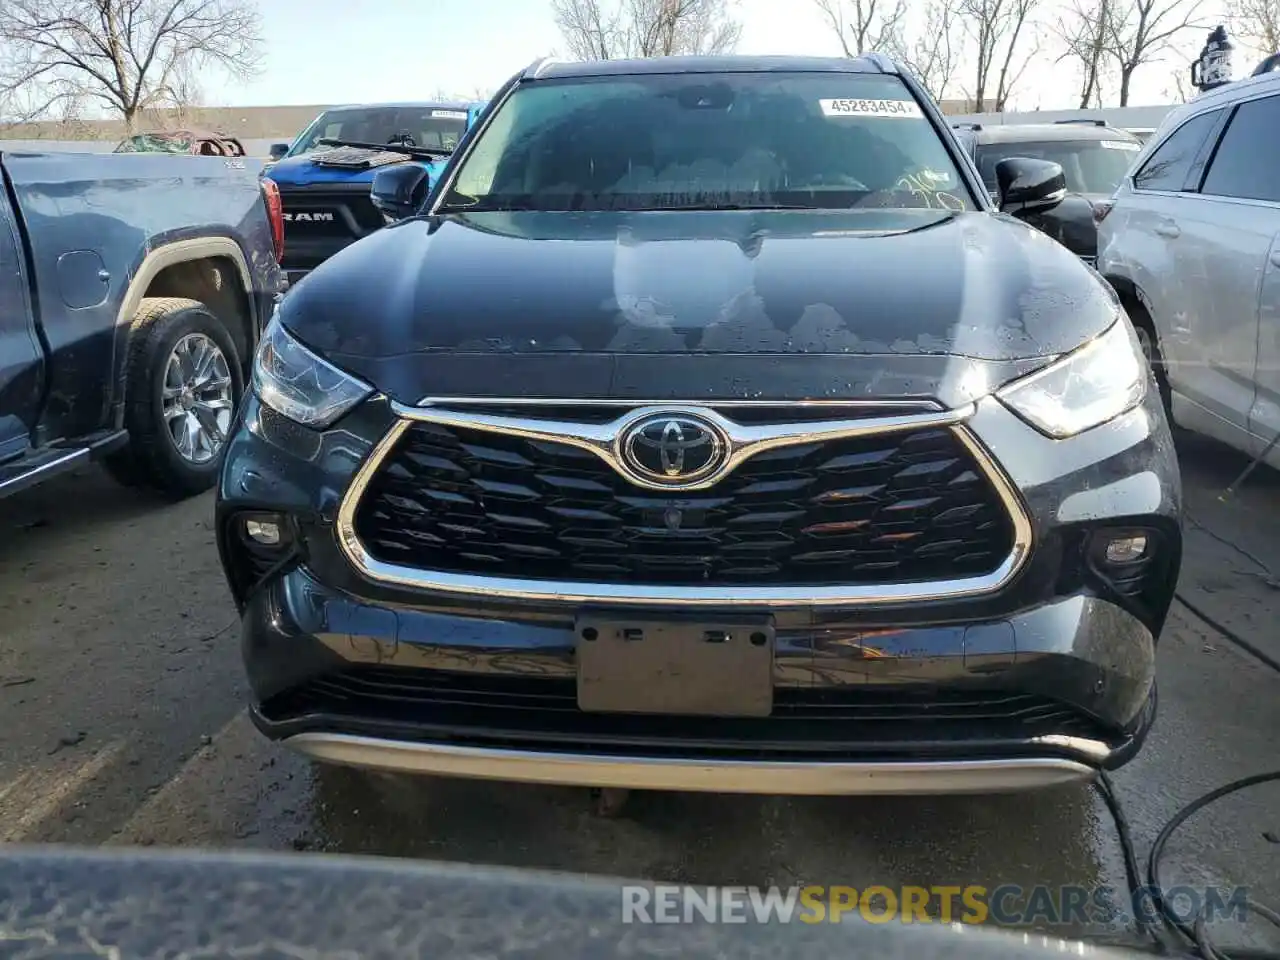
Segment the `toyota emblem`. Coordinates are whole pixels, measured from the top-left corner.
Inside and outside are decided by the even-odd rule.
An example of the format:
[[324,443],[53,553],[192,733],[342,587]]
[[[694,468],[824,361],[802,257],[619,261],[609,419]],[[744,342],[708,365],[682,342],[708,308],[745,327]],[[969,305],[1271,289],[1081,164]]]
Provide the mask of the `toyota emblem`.
[[637,476],[648,481],[674,486],[686,485],[704,479],[718,470],[724,462],[726,447],[719,430],[710,423],[688,414],[665,414],[659,413],[643,418],[631,426],[624,434],[622,448],[624,465]]

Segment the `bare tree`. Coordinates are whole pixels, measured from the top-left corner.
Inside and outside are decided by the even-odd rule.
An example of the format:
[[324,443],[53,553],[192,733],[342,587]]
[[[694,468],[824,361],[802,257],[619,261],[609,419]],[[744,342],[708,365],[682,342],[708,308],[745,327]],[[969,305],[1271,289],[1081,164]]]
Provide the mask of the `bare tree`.
[[480,85],[476,85],[470,88],[470,92],[462,92],[456,88],[448,88],[438,85],[428,99],[445,102],[482,102],[490,100],[495,92],[493,88]]
[[1040,51],[1040,41],[1031,18],[1040,0],[1012,0],[1006,15],[1007,40],[1005,44],[997,82],[995,109],[1000,112],[1005,110],[1014,89],[1028,66]]
[[910,69],[935,99],[942,100],[953,83],[963,45],[956,29],[957,11],[951,0],[929,0],[923,12],[923,22],[915,33],[913,40],[902,37],[896,50],[891,49],[892,53]]
[[1231,16],[1232,30],[1248,43],[1266,55],[1280,51],[1280,0],[1234,0]]
[[973,98],[975,112],[984,112],[995,70],[994,110],[1004,110],[1015,86],[1039,47],[1031,17],[1039,4],[1039,0],[959,0],[956,14],[975,45]]
[[1133,75],[1140,66],[1158,61],[1170,47],[1173,40],[1184,31],[1203,27],[1197,16],[1204,0],[1119,0],[1116,6],[1107,51],[1119,66],[1119,106],[1128,107]]
[[148,110],[162,110],[178,124],[197,124],[205,99],[203,90],[199,80],[192,70],[185,66],[179,65],[173,72],[172,80],[162,89],[158,90],[155,98]]
[[551,0],[554,17],[572,56],[584,60],[607,60],[620,58],[723,53],[734,50],[741,35],[741,26],[734,16],[733,0]]
[[1194,88],[1190,88],[1187,78],[1187,71],[1182,68],[1171,73],[1171,84],[1163,89],[1162,95],[1172,102],[1181,103],[1186,103],[1193,99],[1196,92]]
[[0,0],[0,42],[7,53],[0,65],[0,100],[10,103],[24,99],[23,109],[31,116],[47,115],[68,101],[95,102],[118,114],[131,132],[144,109],[174,104],[203,70],[216,67],[237,78],[249,78],[257,72],[261,48],[260,27],[255,0]]
[[892,7],[889,0],[814,0],[815,4],[828,19],[841,44],[845,56],[852,57],[871,52],[897,53],[902,46],[903,26],[907,11],[907,0],[893,0]]
[[606,12],[601,6],[601,0],[553,0],[552,7],[556,23],[568,46],[570,55],[579,60],[589,61],[614,59],[628,54],[622,51],[625,44],[622,25],[623,11],[618,7]]
[[1065,47],[1065,51],[1057,61],[1074,60],[1079,64],[1081,71],[1079,108],[1102,107],[1103,76],[1108,62],[1108,45],[1115,31],[1115,5],[1120,0],[1074,0],[1073,5],[1065,11],[1057,31]]

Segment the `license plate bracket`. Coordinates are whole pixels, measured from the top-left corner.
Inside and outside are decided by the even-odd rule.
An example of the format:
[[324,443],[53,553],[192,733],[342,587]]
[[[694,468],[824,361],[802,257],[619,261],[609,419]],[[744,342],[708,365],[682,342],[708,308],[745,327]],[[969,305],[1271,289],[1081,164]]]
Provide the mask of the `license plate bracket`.
[[724,622],[625,619],[584,613],[575,619],[578,707],[586,712],[745,717],[767,717],[772,711],[775,628],[770,619]]

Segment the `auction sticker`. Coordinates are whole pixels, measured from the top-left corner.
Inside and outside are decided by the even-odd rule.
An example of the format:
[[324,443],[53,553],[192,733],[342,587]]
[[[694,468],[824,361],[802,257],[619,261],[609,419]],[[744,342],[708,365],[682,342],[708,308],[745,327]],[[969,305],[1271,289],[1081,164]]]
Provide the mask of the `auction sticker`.
[[823,114],[827,116],[859,116],[909,118],[922,118],[923,114],[918,104],[914,101],[886,99],[824,99],[819,101]]
[[441,110],[431,110],[431,118],[462,120],[466,121],[468,114],[464,111]]

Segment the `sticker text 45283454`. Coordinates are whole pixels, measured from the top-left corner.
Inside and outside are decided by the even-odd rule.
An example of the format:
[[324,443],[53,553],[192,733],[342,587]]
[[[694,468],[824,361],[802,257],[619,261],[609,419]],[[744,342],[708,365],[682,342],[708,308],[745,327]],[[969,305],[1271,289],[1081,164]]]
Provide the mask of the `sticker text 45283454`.
[[923,114],[918,104],[910,100],[876,99],[824,99],[819,102],[824,115],[835,117],[841,116],[852,117],[868,116],[873,117],[910,118],[922,118]]

